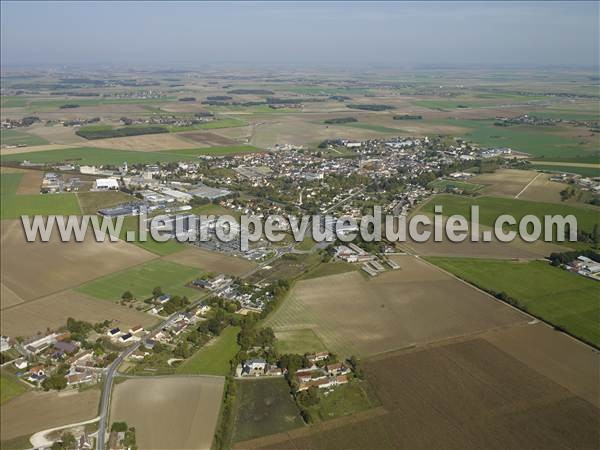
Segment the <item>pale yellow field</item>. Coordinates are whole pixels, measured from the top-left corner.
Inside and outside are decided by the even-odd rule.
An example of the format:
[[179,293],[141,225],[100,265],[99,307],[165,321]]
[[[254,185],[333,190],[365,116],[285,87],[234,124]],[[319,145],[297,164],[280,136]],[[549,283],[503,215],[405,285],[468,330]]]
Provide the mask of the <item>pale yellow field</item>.
[[344,356],[357,355],[366,356],[429,343],[498,327],[503,327],[523,322],[527,319],[523,314],[457,280],[417,258],[409,256],[395,256],[402,269],[384,273],[369,281],[361,273],[352,272],[301,281],[296,284],[288,297],[265,323],[276,331],[300,329],[312,329],[329,350]]
[[181,138],[179,136],[169,133],[164,133],[160,134],[144,135],[118,138],[100,139],[87,141],[87,145],[100,148],[126,150],[148,152],[163,150],[183,149],[203,147],[203,145]]
[[100,393],[100,389],[88,389],[81,392],[74,391],[60,392],[28,392],[0,406],[0,440],[6,440],[25,435],[29,435],[47,429],[84,421],[92,419],[97,416]]
[[64,243],[60,241],[58,231],[52,236],[50,242],[44,243],[38,241],[30,243],[26,241],[21,222],[17,220],[3,220],[1,226],[1,239],[2,283],[25,300],[31,300],[77,286],[87,281],[152,259],[156,256],[140,248],[122,241],[97,243],[90,231],[83,242],[73,242]]
[[182,377],[171,376],[167,377],[138,378],[130,379],[116,385],[112,397],[110,421],[126,421],[128,425],[136,428],[137,445],[142,449],[170,450],[199,449],[210,449],[219,415],[224,383],[224,377]]
[[149,314],[112,302],[92,298],[84,294],[70,290],[66,290],[44,297],[23,303],[2,303],[3,308],[0,317],[0,329],[3,335],[28,337],[40,332],[45,332],[47,328],[56,329],[65,325],[68,317],[72,317],[76,319],[94,323],[106,320],[112,320],[114,325],[126,330],[136,325],[147,327],[154,325],[158,320]]

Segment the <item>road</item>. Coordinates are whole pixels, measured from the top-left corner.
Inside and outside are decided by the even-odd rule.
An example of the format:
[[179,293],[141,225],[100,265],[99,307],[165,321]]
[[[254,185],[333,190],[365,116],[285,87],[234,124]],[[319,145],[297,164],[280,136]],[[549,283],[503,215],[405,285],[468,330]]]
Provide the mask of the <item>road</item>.
[[[110,400],[114,378],[118,372],[118,368],[124,361],[124,360],[138,349],[142,343],[142,339],[140,341],[123,351],[119,355],[107,369],[105,381],[103,387],[100,408],[100,417],[96,449],[99,450],[105,450],[107,429],[107,422],[109,418]],[[243,275],[241,278],[247,278],[263,268],[264,266],[269,265],[285,254],[294,251],[294,246],[290,245],[285,247],[275,249],[275,255]],[[176,312],[164,321],[159,324],[154,328],[150,332],[144,339],[147,339],[166,326],[178,316],[179,312]],[[348,201],[360,193],[365,189],[361,188],[338,202],[322,214],[327,214],[342,204]],[[194,306],[200,303],[207,296],[202,296],[190,306]]]
[[[110,400],[114,378],[118,373],[118,368],[125,360],[129,356],[137,350],[142,344],[143,340],[151,337],[163,328],[167,326],[178,316],[179,312],[175,312],[165,320],[153,328],[143,339],[124,350],[119,355],[107,369],[101,397],[98,435],[96,445],[96,450],[105,450],[106,446],[106,437],[108,430],[108,425],[110,405]],[[245,274],[240,278],[247,278],[265,266],[270,264],[285,254],[294,250],[292,246],[277,249],[273,257],[257,266]],[[192,307],[198,305],[208,296],[204,295],[190,305]]]

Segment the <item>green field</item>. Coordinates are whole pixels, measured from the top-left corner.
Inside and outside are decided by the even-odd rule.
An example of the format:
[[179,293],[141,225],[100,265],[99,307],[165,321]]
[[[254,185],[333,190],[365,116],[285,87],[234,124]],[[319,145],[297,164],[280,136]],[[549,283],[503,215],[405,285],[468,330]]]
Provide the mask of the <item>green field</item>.
[[233,441],[237,442],[286,431],[303,426],[303,422],[298,409],[291,395],[288,383],[282,378],[272,379],[236,380],[236,400],[233,413],[234,417]]
[[48,144],[49,142],[45,139],[39,136],[32,134],[28,133],[24,131],[13,129],[2,129],[0,132],[0,143],[3,145],[21,145],[32,146]]
[[322,421],[353,414],[379,405],[376,395],[371,391],[370,386],[367,382],[360,382],[356,380],[352,380],[347,384],[337,387],[326,396],[319,392],[320,402],[316,405],[308,408],[314,421]]
[[10,161],[21,162],[27,160],[33,163],[58,163],[67,161],[82,165],[113,165],[122,164],[125,160],[130,164],[149,164],[159,162],[174,162],[182,160],[182,157],[174,153],[152,152],[144,152],[121,150],[106,149],[87,147],[80,147],[76,148],[69,148],[39,152],[34,152],[11,155],[2,155],[1,161]]
[[516,300],[522,308],[534,315],[556,326],[560,326],[571,334],[597,346],[600,346],[600,328],[598,324],[598,311],[600,311],[600,283],[552,266],[542,261],[520,262],[458,258],[427,257],[428,261],[485,290],[505,293]]
[[[443,206],[443,217],[459,214],[469,219],[471,205],[479,205],[479,220],[480,224],[493,227],[498,216],[505,214],[510,214],[519,222],[525,215],[532,214],[541,219],[543,232],[543,215],[574,215],[577,219],[578,228],[591,231],[594,225],[600,222],[600,217],[597,209],[584,207],[577,207],[561,204],[536,202],[506,198],[490,197],[483,196],[475,198],[455,195],[443,194],[434,197],[422,207],[421,211],[428,214],[434,214],[434,206],[439,205]],[[515,229],[517,227],[509,227]]]
[[139,98],[104,98],[100,97],[90,98],[78,98],[48,99],[31,99],[27,109],[34,111],[37,110],[48,110],[57,109],[66,104],[76,104],[82,107],[90,107],[104,105],[131,104],[129,105],[142,104],[159,104],[177,100],[175,97],[156,98],[156,99],[149,98],[145,99]]
[[537,164],[535,163],[531,165],[535,169],[541,170],[549,172],[568,173],[573,173],[581,175],[585,177],[600,177],[600,168],[590,167],[564,166],[555,165],[551,165]]
[[50,215],[80,215],[81,213],[76,195],[72,193],[66,193],[62,194],[28,195],[13,195],[15,194],[2,195],[2,200],[0,204],[0,219],[16,219],[23,215],[41,215],[45,216]]
[[181,374],[198,374],[217,375],[224,376],[229,374],[231,369],[230,362],[238,352],[240,348],[237,342],[237,336],[240,330],[240,327],[229,326],[223,330],[218,337],[208,343],[177,368],[176,373]]
[[0,405],[18,396],[27,391],[26,385],[21,382],[13,375],[2,371],[0,374]]
[[16,108],[21,107],[25,107],[30,99],[26,97],[20,96],[2,96],[0,99],[0,106],[4,108]]
[[435,123],[455,126],[470,129],[463,137],[484,146],[491,147],[509,147],[514,150],[528,153],[536,157],[543,157],[548,160],[575,160],[579,157],[592,156],[597,155],[598,149],[581,144],[576,140],[555,134],[562,128],[558,127],[539,127],[523,125],[517,125],[505,127],[495,126],[491,120],[482,120],[450,119],[442,121],[436,121]]
[[378,132],[383,133],[389,133],[398,135],[404,133],[404,131],[400,129],[392,128],[380,125],[371,124],[358,122],[350,122],[352,123],[335,124],[333,125],[369,130]]
[[90,214],[88,215],[96,214],[99,209],[111,207],[115,206],[119,204],[133,201],[138,199],[120,191],[113,191],[111,192],[81,192],[76,194],[81,208],[82,214]]
[[450,187],[454,187],[462,190],[467,193],[472,193],[477,191],[484,187],[483,185],[453,180],[443,179],[439,179],[429,184],[429,187],[434,188],[441,192],[443,192]]
[[22,176],[22,173],[0,173],[0,195],[6,195],[15,194],[20,184]]
[[297,330],[281,331],[277,331],[275,347],[279,354],[285,354],[289,353],[298,354],[312,353],[324,351],[327,351],[327,349],[321,340],[314,332],[312,329],[295,329]]
[[153,288],[160,286],[165,294],[187,296],[190,300],[194,300],[198,295],[198,291],[184,285],[201,275],[201,271],[195,268],[190,267],[167,261],[154,260],[92,281],[78,288],[77,291],[100,299],[113,300],[119,300],[125,291],[130,291],[139,301],[151,297]]

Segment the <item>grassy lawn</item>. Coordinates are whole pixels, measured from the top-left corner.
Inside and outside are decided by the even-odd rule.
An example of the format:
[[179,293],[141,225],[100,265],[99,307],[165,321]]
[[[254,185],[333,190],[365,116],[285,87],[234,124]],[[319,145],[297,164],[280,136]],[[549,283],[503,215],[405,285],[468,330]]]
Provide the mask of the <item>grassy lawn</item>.
[[119,191],[114,191],[112,192],[84,192],[76,194],[83,214],[96,214],[99,209],[115,206],[119,204],[133,201],[138,199]]
[[3,195],[15,194],[20,184],[22,176],[22,173],[2,173],[0,176],[0,194]]
[[139,217],[126,217],[123,222],[120,234],[120,239],[127,241],[126,237],[129,230],[135,232],[135,241],[129,241],[131,244],[136,245],[144,249],[160,256],[165,256],[185,249],[185,245],[173,239],[163,242],[159,242],[153,239],[148,234],[148,239],[143,242],[139,240],[139,225],[138,227]]
[[49,142],[45,139],[39,136],[32,134],[28,133],[24,131],[13,129],[2,129],[0,132],[0,140],[1,144],[6,145],[22,145],[31,146],[48,144]]
[[282,378],[270,379],[236,380],[237,393],[234,411],[235,420],[233,434],[233,441],[238,442],[258,437],[282,432],[303,426],[303,422],[300,416],[299,411],[291,395],[288,383]]
[[0,374],[0,404],[3,404],[8,401],[18,396],[27,391],[27,387],[22,383],[13,375],[6,373],[3,370]]
[[312,329],[297,329],[299,330],[281,331],[276,332],[276,342],[275,347],[279,354],[285,354],[292,353],[295,354],[314,353],[316,352],[327,351],[327,349],[323,343]]
[[600,327],[598,327],[598,312],[600,308],[600,286],[597,282],[552,266],[543,261],[518,262],[461,258],[450,258],[428,257],[427,260],[481,288],[496,292],[503,292],[518,301],[521,306],[533,315],[537,316],[554,325],[562,327],[571,334],[600,347]]
[[308,279],[315,278],[349,272],[351,271],[358,270],[359,266],[344,262],[333,261],[335,262],[323,263],[321,264],[303,276],[302,279]]
[[578,228],[591,231],[595,223],[600,223],[600,218],[597,210],[592,208],[578,207],[563,204],[543,203],[506,198],[490,197],[483,196],[475,198],[444,194],[435,197],[422,207],[422,212],[433,214],[435,205],[443,205],[443,215],[447,217],[457,213],[469,219],[471,205],[479,205],[480,224],[493,227],[497,217],[504,214],[511,214],[517,222],[526,215],[532,214],[541,219],[543,231],[543,215],[574,215],[577,219]]
[[325,392],[319,390],[320,404],[308,408],[311,412],[314,420],[327,420],[356,413],[380,405],[373,393],[369,393],[370,386],[365,382],[360,382],[356,380],[352,380],[347,384],[339,386],[325,395]]
[[239,327],[229,326],[221,332],[219,336],[196,352],[194,355],[184,362],[177,368],[176,372],[180,374],[197,374],[220,375],[224,376],[230,374],[230,362],[238,352],[240,347],[237,343],[237,334],[241,331]]
[[139,301],[151,296],[154,287],[160,286],[164,292],[173,295],[188,296],[191,300],[198,296],[198,291],[184,286],[202,273],[198,269],[163,260],[154,260],[101,278],[90,282],[78,288],[77,291],[100,299],[113,300],[118,300],[125,291],[129,290]]
[[36,215],[77,215],[81,214],[77,198],[74,193],[66,193],[62,194],[30,195],[16,195],[12,194],[6,195],[2,195],[2,200],[0,204],[0,217],[3,219],[14,219],[18,218],[22,215],[27,215],[31,216]]

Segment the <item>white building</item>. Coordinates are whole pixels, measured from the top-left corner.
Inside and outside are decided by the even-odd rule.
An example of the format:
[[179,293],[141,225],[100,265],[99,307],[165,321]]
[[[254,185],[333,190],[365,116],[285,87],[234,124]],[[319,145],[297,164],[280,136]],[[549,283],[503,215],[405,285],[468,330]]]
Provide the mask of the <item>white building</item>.
[[117,179],[113,178],[103,178],[99,179],[95,179],[95,189],[100,190],[118,190],[119,188],[119,183]]

